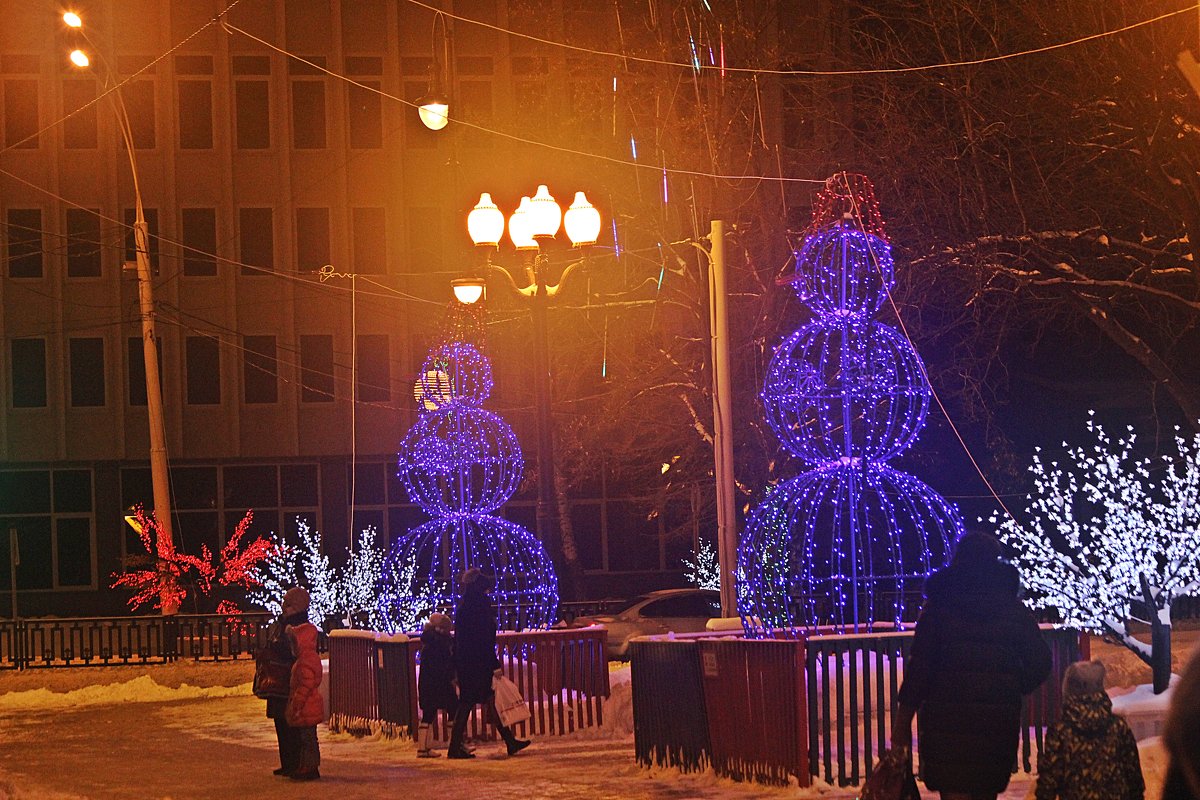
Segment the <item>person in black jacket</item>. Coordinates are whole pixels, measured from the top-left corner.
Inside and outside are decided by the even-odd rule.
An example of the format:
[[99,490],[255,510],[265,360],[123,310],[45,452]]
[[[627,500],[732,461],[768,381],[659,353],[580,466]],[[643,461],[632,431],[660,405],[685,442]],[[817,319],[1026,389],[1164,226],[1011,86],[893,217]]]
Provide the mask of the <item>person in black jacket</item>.
[[892,747],[912,747],[912,715],[917,714],[922,771],[927,788],[940,792],[943,800],[994,798],[1006,789],[1017,752],[1022,696],[1036,689],[1051,672],[1051,655],[1034,618],[1019,599],[1019,577],[1015,568],[1000,561],[999,542],[988,533],[966,533],[957,543],[952,565],[932,575],[926,582],[926,603],[917,624],[893,720]]
[[471,758],[475,756],[464,745],[467,720],[474,705],[486,705],[491,713],[493,723],[505,742],[509,755],[515,755],[530,744],[529,740],[518,739],[510,728],[502,724],[494,705],[493,677],[502,674],[500,662],[496,654],[497,614],[488,593],[494,588],[494,579],[474,567],[465,571],[461,577],[461,593],[455,613],[454,638],[454,660],[459,689],[459,701],[449,745],[449,758]]
[[[302,624],[308,621],[309,593],[301,587],[293,587],[283,595],[281,615],[268,628],[264,645],[272,661],[285,665],[288,673],[296,660],[287,632],[289,626]],[[301,742],[300,729],[291,727],[285,718],[289,695],[286,691],[282,696],[267,698],[266,716],[274,721],[277,737],[280,767],[273,771],[275,775],[290,776],[299,771],[301,756]]]
[[429,758],[439,755],[432,749],[433,736],[432,725],[436,720],[439,710],[444,710],[453,718],[457,710],[458,696],[456,691],[450,619],[446,614],[432,613],[421,634],[420,667],[418,686],[418,695],[421,717],[418,732],[418,757]]

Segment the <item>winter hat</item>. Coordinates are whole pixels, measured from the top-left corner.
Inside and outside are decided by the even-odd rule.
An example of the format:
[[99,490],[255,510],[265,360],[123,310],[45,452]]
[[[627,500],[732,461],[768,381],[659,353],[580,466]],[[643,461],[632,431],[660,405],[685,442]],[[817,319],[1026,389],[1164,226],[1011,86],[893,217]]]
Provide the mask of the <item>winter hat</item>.
[[980,564],[998,561],[1001,555],[1001,549],[998,540],[988,532],[982,531],[973,531],[965,534],[958,540],[955,546],[952,564]]
[[1078,695],[1091,694],[1104,691],[1105,668],[1102,662],[1095,660],[1072,663],[1065,672],[1062,689],[1064,698]]
[[289,589],[285,592],[282,602],[282,609],[284,614],[298,613],[307,611],[310,604],[310,596],[307,590],[302,587],[297,586]]
[[460,583],[464,588],[469,587],[473,587],[477,589],[483,589],[485,592],[495,585],[495,581],[494,577],[484,573],[479,568],[473,567],[463,572],[460,578]]
[[426,625],[426,629],[434,629],[444,633],[449,633],[452,624],[449,616],[442,613],[435,612],[430,615]]

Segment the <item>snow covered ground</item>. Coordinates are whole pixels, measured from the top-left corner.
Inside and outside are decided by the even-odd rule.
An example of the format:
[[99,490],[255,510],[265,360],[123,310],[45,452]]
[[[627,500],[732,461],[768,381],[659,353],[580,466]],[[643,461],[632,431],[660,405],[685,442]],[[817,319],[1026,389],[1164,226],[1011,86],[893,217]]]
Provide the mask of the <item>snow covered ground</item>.
[[[507,759],[500,744],[481,743],[475,761],[417,760],[411,742],[335,735],[321,726],[322,780],[313,784],[297,784],[270,774],[277,761],[272,723],[264,717],[264,703],[249,694],[252,663],[183,663],[172,665],[35,670],[0,674],[0,799],[79,800],[254,797],[258,800],[314,798],[373,800],[403,792],[413,799],[440,796],[528,800],[579,798],[586,800],[730,800],[803,797],[842,800],[856,796],[853,788],[773,788],[718,779],[711,772],[687,776],[672,770],[642,770],[634,762],[628,666],[612,673],[613,695],[605,707],[606,727],[565,737],[544,737],[517,758]],[[1149,680],[1119,649],[1096,642],[1092,654],[1108,663],[1111,683]],[[1143,768],[1148,784],[1147,800],[1157,800],[1162,782],[1162,748],[1156,737],[1141,742]],[[1032,798],[1033,779],[1018,773],[1005,796],[1009,800]],[[1143,711],[1159,702],[1143,693],[1116,690]],[[1177,637],[1176,660],[1181,665],[1198,636]]]

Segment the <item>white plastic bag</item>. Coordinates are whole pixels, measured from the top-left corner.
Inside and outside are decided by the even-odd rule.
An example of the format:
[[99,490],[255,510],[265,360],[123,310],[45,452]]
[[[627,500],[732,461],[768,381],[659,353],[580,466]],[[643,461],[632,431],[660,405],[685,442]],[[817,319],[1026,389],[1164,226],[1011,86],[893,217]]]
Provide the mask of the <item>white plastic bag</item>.
[[505,676],[495,676],[493,680],[493,689],[495,693],[495,708],[503,724],[509,727],[515,724],[530,719],[531,714],[516,684]]

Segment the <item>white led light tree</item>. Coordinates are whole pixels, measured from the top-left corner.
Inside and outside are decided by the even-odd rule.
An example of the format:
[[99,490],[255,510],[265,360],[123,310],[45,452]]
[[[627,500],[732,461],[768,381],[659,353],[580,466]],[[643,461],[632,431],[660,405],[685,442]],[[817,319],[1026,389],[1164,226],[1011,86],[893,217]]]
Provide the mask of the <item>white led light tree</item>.
[[[1116,638],[1152,668],[1154,693],[1160,693],[1168,687],[1171,664],[1171,608],[1174,600],[1200,590],[1200,433],[1189,440],[1176,433],[1175,452],[1155,459],[1138,457],[1134,451],[1136,436],[1132,429],[1114,441],[1093,418],[1086,425],[1096,440],[1094,446],[1066,447],[1064,460],[1049,460],[1038,450],[1033,461],[1034,490],[1022,520],[991,518],[1005,544],[1018,551],[1017,562],[1030,596],[1025,600],[1033,609],[1056,610],[1065,624]],[[1137,622],[1150,626],[1151,642],[1147,644],[1133,635]]]
[[720,590],[720,573],[717,553],[713,544],[706,540],[701,540],[697,551],[693,551],[682,559],[685,579],[694,586],[701,589]]

